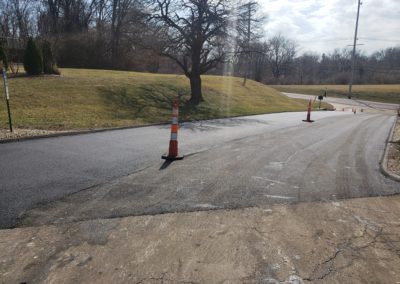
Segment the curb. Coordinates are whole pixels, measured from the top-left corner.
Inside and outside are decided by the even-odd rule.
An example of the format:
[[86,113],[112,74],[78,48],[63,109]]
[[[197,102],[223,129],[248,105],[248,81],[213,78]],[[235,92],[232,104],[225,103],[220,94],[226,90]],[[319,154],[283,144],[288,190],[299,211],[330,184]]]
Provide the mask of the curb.
[[[26,140],[31,140],[47,138],[54,138],[64,136],[72,136],[88,134],[110,131],[122,130],[140,128],[146,127],[157,126],[170,125],[170,121],[164,122],[149,124],[138,125],[117,127],[106,128],[90,129],[82,130],[68,131],[68,130],[57,133],[40,135],[36,136],[30,136],[14,138],[0,140],[0,144],[3,144],[15,142],[22,142]],[[226,116],[219,117],[215,118],[195,120],[180,120],[179,123],[187,123],[213,120],[224,119],[238,118],[243,117],[264,115],[268,114],[291,113],[298,113],[296,112],[302,113],[302,111],[282,111],[284,112],[279,112],[263,113],[242,115]],[[330,111],[329,109],[327,110],[320,110],[323,111]]]
[[396,126],[399,121],[399,116],[396,116],[396,118],[391,130],[391,131],[386,142],[386,145],[384,153],[380,163],[380,169],[383,175],[396,181],[400,182],[400,176],[388,170],[387,167],[389,147],[390,141],[392,140]]
[[73,136],[87,134],[97,133],[101,132],[110,131],[122,130],[140,128],[154,126],[160,126],[169,124],[169,122],[163,122],[165,123],[145,124],[144,125],[128,126],[118,127],[108,128],[90,129],[86,130],[66,131],[62,131],[58,133],[49,134],[34,136],[30,136],[14,138],[8,139],[0,140],[0,144],[3,144],[15,142],[21,142],[27,140],[31,140],[47,138],[54,138],[64,136]]

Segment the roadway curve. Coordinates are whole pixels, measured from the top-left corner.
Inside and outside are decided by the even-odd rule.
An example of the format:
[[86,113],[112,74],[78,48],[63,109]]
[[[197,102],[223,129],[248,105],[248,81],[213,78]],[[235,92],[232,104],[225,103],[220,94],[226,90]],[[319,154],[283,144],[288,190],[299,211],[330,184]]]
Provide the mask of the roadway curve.
[[[385,111],[388,113],[394,113],[398,110],[400,106],[397,104],[385,103],[368,101],[362,100],[342,98],[332,97],[329,96],[323,100],[323,101],[331,104],[335,106],[338,110],[344,108],[352,107],[356,107],[372,110],[381,112]],[[282,93],[285,95],[292,98],[307,99],[314,99],[317,97],[314,95],[309,95],[294,93]]]

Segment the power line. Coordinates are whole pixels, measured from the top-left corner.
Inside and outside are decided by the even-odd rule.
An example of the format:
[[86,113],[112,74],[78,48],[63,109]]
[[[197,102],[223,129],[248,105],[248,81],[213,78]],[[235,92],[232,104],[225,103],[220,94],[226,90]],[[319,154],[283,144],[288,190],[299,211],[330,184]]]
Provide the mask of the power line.
[[396,39],[385,39],[379,38],[365,37],[361,37],[358,39],[362,39],[366,41],[378,41],[393,42],[400,42],[400,40]]

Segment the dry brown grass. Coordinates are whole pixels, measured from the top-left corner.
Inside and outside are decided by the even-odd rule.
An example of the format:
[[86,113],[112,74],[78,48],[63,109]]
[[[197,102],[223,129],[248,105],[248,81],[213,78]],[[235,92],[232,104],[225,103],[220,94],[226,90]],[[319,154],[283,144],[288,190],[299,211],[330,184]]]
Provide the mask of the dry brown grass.
[[[171,113],[171,99],[178,94],[181,98],[181,119],[203,119],[243,115],[289,111],[302,111],[307,107],[303,100],[291,99],[281,95],[275,90],[262,84],[249,80],[245,88],[241,85],[241,78],[214,76],[203,76],[203,85],[205,101],[195,108],[190,107],[185,104],[189,97],[189,82],[184,76],[115,71],[75,69],[61,69],[62,76],[21,77],[9,79],[9,85],[12,111],[15,127],[22,128],[50,129],[57,130],[128,126],[169,121]],[[0,128],[7,128],[7,122],[5,104],[0,104]]]

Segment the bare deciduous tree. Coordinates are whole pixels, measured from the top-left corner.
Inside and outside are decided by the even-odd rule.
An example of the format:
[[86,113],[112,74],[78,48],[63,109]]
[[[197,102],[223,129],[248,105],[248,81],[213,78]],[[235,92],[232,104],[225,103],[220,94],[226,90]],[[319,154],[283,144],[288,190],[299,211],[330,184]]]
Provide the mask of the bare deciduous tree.
[[154,19],[166,28],[166,39],[165,44],[161,49],[161,54],[168,57],[176,62],[181,68],[186,76],[190,79],[191,93],[191,97],[190,102],[196,105],[203,101],[202,90],[201,75],[214,68],[224,59],[223,38],[226,34],[229,12],[226,0],[180,0],[176,1],[168,0],[157,0]]
[[272,73],[275,79],[279,79],[281,76],[288,75],[296,55],[296,44],[292,41],[286,38],[281,35],[277,35],[269,40],[270,52],[269,60],[271,67]]
[[88,31],[97,7],[99,0],[42,0],[42,4],[40,8],[38,27],[42,35],[55,35],[77,33]]
[[145,32],[146,27],[144,25],[145,19],[147,15],[145,11],[140,9],[145,6],[146,0],[112,0],[111,11],[111,22],[110,26],[111,30],[111,59],[114,64],[121,60],[120,56],[121,42],[124,38],[130,41],[130,45],[134,47],[138,44],[138,41]]
[[9,37],[15,39],[19,38],[26,39],[34,33],[35,20],[32,11],[35,7],[37,0],[0,0],[0,28],[1,34],[5,37]]
[[[62,67],[99,68],[157,72],[179,73],[181,68],[191,81],[192,102],[197,103],[202,100],[200,75],[206,73],[243,76],[245,81],[249,78],[265,83],[310,84],[325,83],[344,84],[348,82],[351,69],[351,49],[338,49],[326,54],[306,54],[296,57],[296,44],[280,34],[267,41],[263,41],[262,20],[256,0],[86,0],[0,0],[0,41],[4,48],[12,67],[22,60],[27,38],[31,36],[41,41],[46,40],[51,43],[57,63]],[[360,52],[356,54],[355,83],[400,83],[400,47],[393,47],[379,51],[368,56]],[[147,16],[155,12],[155,17]],[[167,56],[161,59],[160,54]]]
[[[243,79],[243,86],[245,86],[250,70],[255,53],[252,49],[252,44],[257,42],[263,35],[263,30],[262,28],[263,24],[266,20],[266,16],[260,12],[260,6],[258,2],[253,0],[246,1],[246,3],[239,5],[238,9],[237,18],[237,28],[240,57],[241,55],[245,62],[245,65]],[[260,59],[260,56],[257,57]]]

